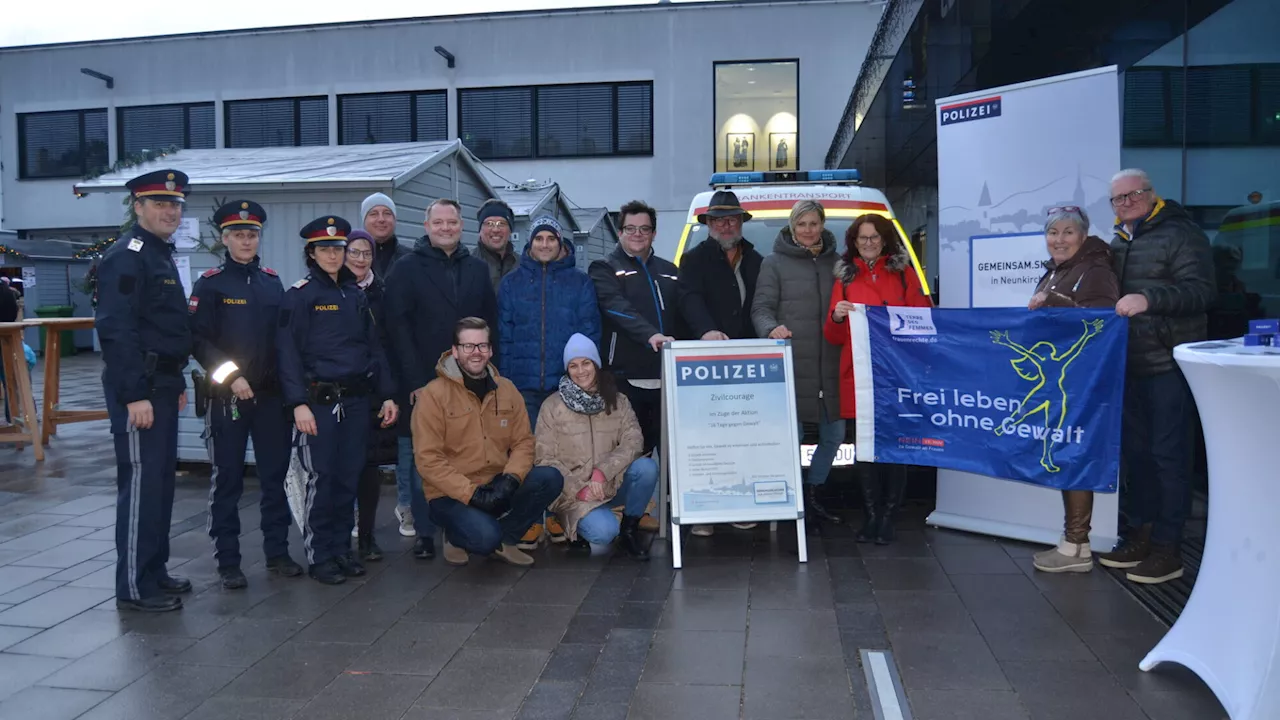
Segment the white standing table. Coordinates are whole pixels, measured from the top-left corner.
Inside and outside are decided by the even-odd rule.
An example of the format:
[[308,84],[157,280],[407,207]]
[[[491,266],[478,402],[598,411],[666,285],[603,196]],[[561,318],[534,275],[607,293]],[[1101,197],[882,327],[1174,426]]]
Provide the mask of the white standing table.
[[1162,662],[1179,663],[1197,674],[1215,694],[1232,720],[1274,720],[1280,716],[1280,479],[1277,470],[1280,417],[1280,348],[1263,353],[1244,349],[1238,340],[1181,345],[1173,353],[1188,382],[1198,408],[1207,448],[1210,500],[1205,550],[1200,570],[1187,605],[1173,627],[1139,665],[1147,672]]

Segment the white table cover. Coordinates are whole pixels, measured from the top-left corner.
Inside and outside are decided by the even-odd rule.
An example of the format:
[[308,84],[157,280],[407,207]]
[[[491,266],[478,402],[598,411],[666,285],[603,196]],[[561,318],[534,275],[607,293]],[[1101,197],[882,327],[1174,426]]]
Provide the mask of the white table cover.
[[1196,673],[1216,695],[1232,720],[1275,720],[1280,718],[1280,582],[1280,412],[1280,349],[1247,349],[1238,340],[1188,344],[1175,348],[1174,356],[1190,385],[1203,426],[1207,450],[1210,499],[1205,553],[1191,597],[1177,622],[1139,665],[1146,672],[1162,662],[1176,662]]

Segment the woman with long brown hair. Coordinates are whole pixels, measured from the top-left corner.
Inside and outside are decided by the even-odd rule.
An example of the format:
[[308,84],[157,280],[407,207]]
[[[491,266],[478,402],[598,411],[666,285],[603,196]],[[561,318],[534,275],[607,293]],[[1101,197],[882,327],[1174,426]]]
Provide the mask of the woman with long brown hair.
[[[855,387],[851,339],[846,319],[856,304],[892,306],[931,307],[931,299],[925,294],[904,242],[892,221],[881,215],[867,214],[856,218],[845,233],[845,250],[834,266],[835,281],[831,295],[831,304],[824,325],[824,335],[830,343],[841,346],[840,375],[840,396],[841,416],[847,419],[856,419]],[[857,541],[889,544],[894,538],[892,518],[904,498],[906,475],[885,465],[871,464],[862,477],[861,487],[865,521],[857,536]]]

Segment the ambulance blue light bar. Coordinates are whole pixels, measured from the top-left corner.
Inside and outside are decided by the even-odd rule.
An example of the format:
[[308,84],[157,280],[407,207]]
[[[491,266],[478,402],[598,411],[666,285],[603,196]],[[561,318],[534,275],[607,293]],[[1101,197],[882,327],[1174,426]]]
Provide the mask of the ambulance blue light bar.
[[861,182],[860,173],[855,169],[835,169],[831,170],[744,172],[728,172],[716,173],[712,175],[709,185],[713,187],[731,185],[755,185],[775,183],[792,183]]

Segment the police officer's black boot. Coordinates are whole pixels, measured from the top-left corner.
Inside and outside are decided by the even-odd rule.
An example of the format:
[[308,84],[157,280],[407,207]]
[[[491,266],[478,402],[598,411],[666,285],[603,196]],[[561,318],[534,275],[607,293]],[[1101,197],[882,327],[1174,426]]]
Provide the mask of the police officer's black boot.
[[619,545],[631,558],[641,561],[646,561],[650,559],[649,542],[639,529],[640,517],[624,516],[621,522],[618,539]]
[[310,577],[323,584],[332,585],[342,584],[346,581],[346,577],[338,563],[334,560],[329,560],[322,563],[314,564],[310,566],[308,573]]
[[178,610],[184,606],[180,597],[165,595],[159,596],[151,597],[134,600],[126,599],[116,599],[117,609],[154,613]]
[[218,567],[218,573],[221,579],[221,584],[224,589],[242,589],[247,587],[247,578],[238,566]]
[[357,557],[355,551],[349,551],[344,555],[339,555],[335,559],[342,573],[347,577],[357,577],[364,576],[367,572],[365,567]]
[[864,468],[859,479],[860,491],[864,515],[864,522],[855,539],[860,543],[873,543],[879,534],[881,513],[880,505],[883,481],[880,470],[876,465],[870,464]]
[[377,562],[383,559],[383,552],[372,537],[359,538],[357,546],[360,559],[365,562]]
[[904,501],[907,479],[904,468],[884,467],[885,483],[883,513],[880,520],[880,526],[875,541],[879,545],[888,545],[895,540],[894,517]]
[[288,555],[281,555],[266,559],[266,568],[270,573],[279,575],[285,577],[296,577],[302,575],[304,571],[302,567],[297,563]]
[[838,524],[842,523],[842,518],[832,513],[822,505],[818,497],[819,486],[809,484],[804,485],[806,515],[811,515],[813,519],[820,520],[833,524]]

